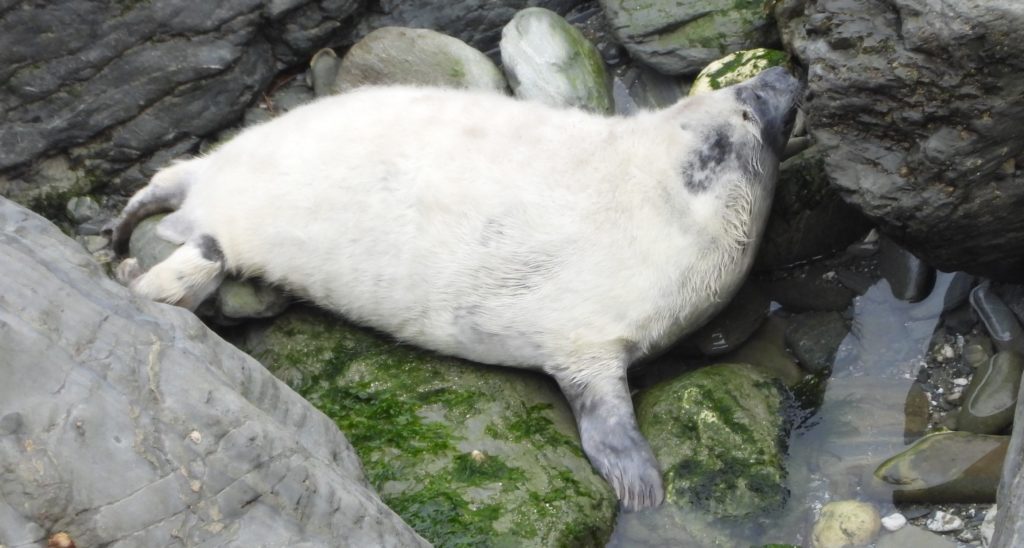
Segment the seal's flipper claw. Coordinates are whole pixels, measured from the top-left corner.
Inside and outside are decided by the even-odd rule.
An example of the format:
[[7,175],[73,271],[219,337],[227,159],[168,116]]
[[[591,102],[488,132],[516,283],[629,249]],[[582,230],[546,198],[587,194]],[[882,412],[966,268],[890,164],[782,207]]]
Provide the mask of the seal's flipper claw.
[[597,471],[611,486],[625,509],[631,511],[658,506],[664,501],[664,489],[660,468],[647,441],[641,433],[637,425],[623,367],[622,374],[612,378],[564,379],[556,374],[557,379],[571,406],[576,417],[584,451]]

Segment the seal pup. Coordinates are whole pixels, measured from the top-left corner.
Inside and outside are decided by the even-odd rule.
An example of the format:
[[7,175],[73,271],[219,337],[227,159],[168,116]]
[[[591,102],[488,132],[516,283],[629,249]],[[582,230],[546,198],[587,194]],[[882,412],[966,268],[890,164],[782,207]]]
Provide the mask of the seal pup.
[[428,349],[484,363],[541,370],[555,378],[574,412],[584,452],[628,510],[659,505],[664,495],[660,468],[636,422],[626,376],[628,366],[701,326],[728,302],[749,270],[769,212],[779,161],[802,85],[779,67],[736,86],[684,99],[667,109],[621,118],[553,108],[492,93],[407,87],[366,88],[319,100],[243,132],[208,155],[174,164],[157,173],[131,200],[109,229],[115,250],[121,253],[136,222],[157,211],[176,210],[158,226],[162,237],[185,244],[144,274],[130,258],[118,270],[136,293],[155,300],[196,308],[229,272],[259,276],[359,323]]

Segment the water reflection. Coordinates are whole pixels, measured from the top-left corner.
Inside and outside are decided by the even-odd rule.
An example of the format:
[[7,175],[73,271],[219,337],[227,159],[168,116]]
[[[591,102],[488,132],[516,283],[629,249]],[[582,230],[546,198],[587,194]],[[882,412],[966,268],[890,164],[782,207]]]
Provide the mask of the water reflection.
[[[785,507],[775,514],[734,521],[713,518],[691,508],[683,509],[667,505],[652,511],[621,515],[608,546],[718,546],[759,545],[769,543],[808,544],[810,528],[825,502],[850,498],[874,501],[883,514],[892,509],[892,487],[875,479],[872,473],[879,464],[925,433],[929,405],[924,391],[914,382],[925,363],[925,355],[944,312],[962,302],[962,279],[946,273],[938,273],[930,296],[914,304],[895,299],[885,279],[877,281],[852,303],[851,330],[840,345],[819,406],[796,424],[790,435],[787,461],[789,498]],[[775,312],[785,317],[785,309]]]

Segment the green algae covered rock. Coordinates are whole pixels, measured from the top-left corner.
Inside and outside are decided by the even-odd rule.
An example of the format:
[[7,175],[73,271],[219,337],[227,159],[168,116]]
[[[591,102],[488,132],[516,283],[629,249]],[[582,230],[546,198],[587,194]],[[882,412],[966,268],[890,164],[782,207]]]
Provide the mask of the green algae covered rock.
[[653,387],[641,395],[637,407],[638,421],[663,469],[666,486],[666,499],[672,504],[694,506],[719,517],[735,517],[761,513],[780,508],[784,503],[787,494],[781,447],[784,431],[782,412],[783,393],[777,382],[747,364],[719,364],[697,370]]
[[512,369],[489,367],[436,355],[385,339],[324,313],[304,308],[294,308],[269,325],[247,335],[241,345],[336,422],[358,452],[369,479],[384,501],[420,534],[437,545],[602,546],[610,534],[616,507],[614,495],[582,454],[572,414],[553,381],[542,375]]
[[689,91],[690,96],[712,91],[748,80],[769,67],[788,65],[789,59],[788,54],[782,51],[763,48],[739,51],[730,54],[707,65],[696,77]]

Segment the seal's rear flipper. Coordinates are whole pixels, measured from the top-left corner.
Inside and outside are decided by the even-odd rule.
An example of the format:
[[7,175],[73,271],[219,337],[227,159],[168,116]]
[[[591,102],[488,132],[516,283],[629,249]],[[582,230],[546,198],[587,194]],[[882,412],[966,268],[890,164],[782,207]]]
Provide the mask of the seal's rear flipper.
[[144,297],[194,310],[219,287],[225,276],[224,258],[218,242],[209,235],[201,235],[191,239],[162,261],[140,275],[136,272],[125,272],[126,280],[137,276],[129,282],[132,291]]
[[155,214],[174,210],[181,206],[191,185],[198,179],[202,159],[195,159],[176,163],[157,172],[148,184],[134,195],[118,217],[103,227],[102,232],[110,238],[112,250],[120,256],[126,255],[129,238],[136,225],[145,218]]
[[[638,428],[626,378],[624,363],[615,362],[573,367],[567,370],[552,372],[571,406],[576,417],[584,452],[596,470],[611,486],[626,510],[638,510],[660,505],[665,497],[660,467],[647,441]],[[600,373],[573,376],[568,373],[572,371],[596,371]]]

